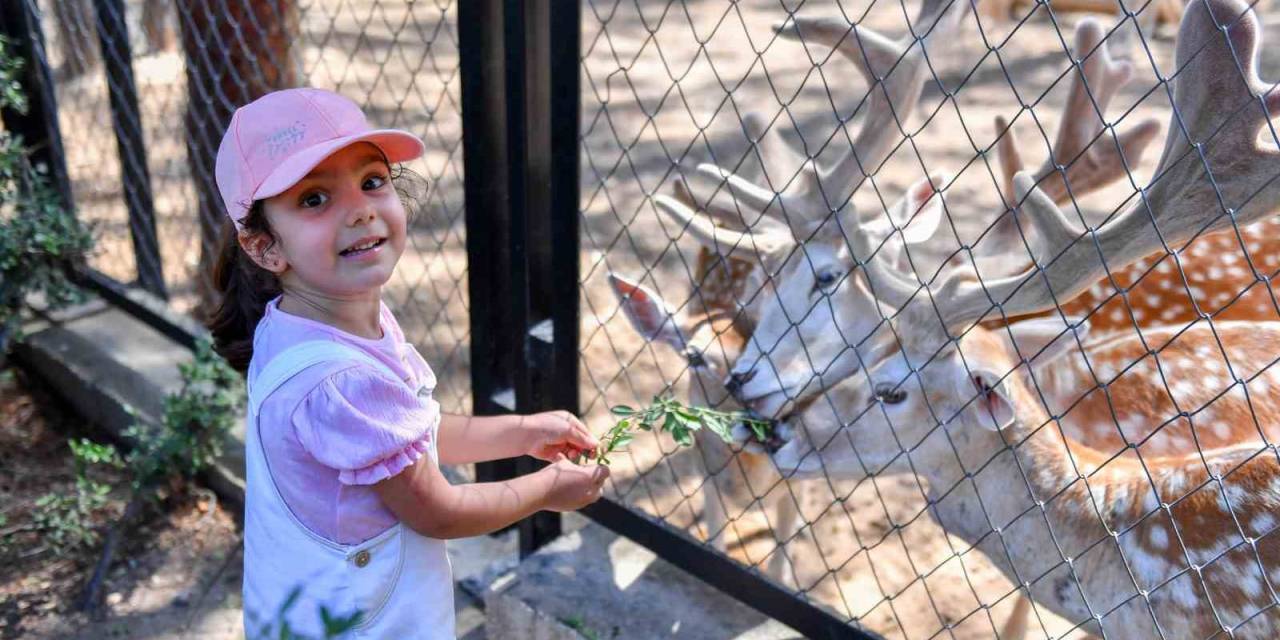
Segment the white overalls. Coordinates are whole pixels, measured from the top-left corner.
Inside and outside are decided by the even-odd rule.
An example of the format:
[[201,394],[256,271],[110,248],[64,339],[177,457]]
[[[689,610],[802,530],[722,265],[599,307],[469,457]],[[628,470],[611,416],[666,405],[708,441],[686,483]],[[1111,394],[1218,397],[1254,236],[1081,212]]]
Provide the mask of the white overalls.
[[[329,341],[308,341],[288,348],[272,359],[249,383],[248,420],[246,424],[246,498],[243,597],[246,635],[253,639],[266,629],[269,637],[277,637],[283,620],[295,634],[320,637],[324,628],[319,607],[324,606],[332,618],[363,612],[355,638],[454,638],[454,608],[451,570],[444,541],[426,538],[400,523],[361,544],[347,545],[329,541],[305,527],[288,508],[275,483],[260,439],[258,417],[262,402],[284,382],[311,366],[324,362],[360,360],[399,379],[386,365],[355,348]],[[297,589],[296,600],[282,613],[287,598]],[[438,461],[434,433],[429,454]]]

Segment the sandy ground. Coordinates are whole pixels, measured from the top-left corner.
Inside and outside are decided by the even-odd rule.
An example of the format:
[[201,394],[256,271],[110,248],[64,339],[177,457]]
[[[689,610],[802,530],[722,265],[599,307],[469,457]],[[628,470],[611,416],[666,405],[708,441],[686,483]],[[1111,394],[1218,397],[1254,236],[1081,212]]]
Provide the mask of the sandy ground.
[[[762,112],[793,146],[822,149],[821,162],[843,144],[842,133],[826,144],[867,89],[850,64],[823,49],[775,39],[770,28],[799,2],[661,1],[584,3],[582,86],[582,410],[595,429],[604,430],[608,405],[643,403],[656,393],[687,381],[681,360],[664,347],[647,345],[627,324],[605,282],[609,272],[640,277],[678,308],[686,302],[698,247],[657,214],[648,196],[668,192],[671,177],[706,160],[752,172],[740,121],[746,111]],[[440,398],[448,410],[466,411],[470,404],[460,105],[454,8],[446,2],[299,1],[303,13],[298,62],[310,84],[342,91],[367,105],[376,123],[415,130],[428,142],[429,154],[411,167],[431,180],[434,188],[412,230],[411,248],[386,292],[404,328],[440,375]],[[994,620],[1004,619],[1010,587],[983,559],[947,537],[928,518],[915,477],[781,485],[794,496],[811,525],[788,545],[807,596],[892,638],[983,638],[994,634],[984,605],[994,605]],[[928,172],[954,175],[948,203],[963,241],[997,208],[992,121],[998,113],[1014,121],[1028,165],[1036,166],[1046,155],[1065,95],[1066,45],[1078,16],[1048,17],[1043,8],[1024,22],[977,25],[970,16],[958,36],[929,51],[936,79],[926,87],[919,113],[907,123],[911,137],[856,199],[857,206],[878,209]],[[191,284],[198,254],[192,190],[181,130],[185,93],[180,55],[160,51],[135,58],[167,280],[179,309],[192,307]],[[104,83],[97,77],[64,82],[58,87],[63,131],[94,132],[66,146],[81,215],[100,224],[95,266],[125,280],[134,274]],[[695,455],[659,438],[640,438],[616,464],[617,497],[698,534],[703,482]],[[1168,122],[1168,96],[1155,80],[1172,71],[1171,39],[1165,31],[1132,51],[1136,74],[1108,111],[1120,130],[1150,116]],[[733,556],[758,565],[776,546],[757,503],[742,516],[743,531],[765,530],[731,549]],[[846,13],[895,36],[905,30],[897,3],[844,3]],[[1120,183],[1079,203],[1087,216],[1103,215],[1131,191]],[[805,2],[803,15],[836,15],[837,7]],[[1054,637],[1070,626],[1045,615],[1043,626]],[[1134,173],[1145,180],[1156,159],[1151,151]],[[1264,78],[1279,68],[1274,51],[1264,54]],[[131,20],[140,12],[137,0],[128,2]]]

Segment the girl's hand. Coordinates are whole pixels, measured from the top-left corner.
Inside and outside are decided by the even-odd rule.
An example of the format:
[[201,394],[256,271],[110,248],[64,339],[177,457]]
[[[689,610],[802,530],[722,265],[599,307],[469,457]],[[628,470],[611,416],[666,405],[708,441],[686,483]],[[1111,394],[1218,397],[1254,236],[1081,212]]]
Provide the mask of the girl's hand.
[[555,511],[571,511],[579,509],[594,502],[600,498],[604,482],[610,475],[609,467],[601,465],[580,466],[561,456],[557,456],[556,461],[536,473],[547,474],[551,479],[551,487],[546,496],[543,509]]
[[523,425],[528,438],[527,454],[538,459],[551,462],[564,458],[577,459],[583,456],[592,457],[600,443],[579,419],[567,411],[558,410],[524,416]]

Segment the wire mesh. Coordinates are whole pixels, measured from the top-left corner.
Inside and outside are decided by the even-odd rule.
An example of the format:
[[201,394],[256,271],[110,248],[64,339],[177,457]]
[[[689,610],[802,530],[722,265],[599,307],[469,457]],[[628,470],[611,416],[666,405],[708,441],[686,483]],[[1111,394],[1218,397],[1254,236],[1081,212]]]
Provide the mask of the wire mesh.
[[[306,85],[335,90],[355,100],[378,126],[403,128],[419,134],[428,145],[425,157],[405,165],[430,185],[417,199],[406,253],[385,295],[409,339],[435,368],[439,381],[437,396],[446,410],[461,412],[470,408],[468,353],[469,342],[460,105],[455,3],[448,0],[409,3],[387,0],[274,0],[270,2],[223,0],[173,3],[162,0],[123,1],[135,82],[156,214],[159,255],[140,256],[162,270],[172,309],[199,317],[213,300],[208,279],[222,216],[212,177],[213,155],[232,110],[272,87]],[[42,22],[56,79],[59,116],[78,215],[95,225],[96,249],[89,264],[119,281],[130,282],[139,276],[129,228],[129,186],[122,180],[99,42],[96,8],[113,4],[81,0],[41,0]]]
[[588,2],[583,25],[584,304],[582,408],[597,415],[669,390],[688,403],[748,409],[779,421],[774,439],[736,455],[708,440],[682,451],[663,435],[642,434],[615,463],[613,495],[796,590],[803,598],[889,637],[1005,637],[1024,624],[1034,637],[1274,637],[1280,622],[1274,586],[1280,573],[1274,500],[1278,309],[1271,283],[1280,261],[1273,249],[1278,140],[1266,117],[1280,102],[1268,81],[1280,65],[1254,37],[1275,27],[1263,7],[1227,0],[1123,4],[1121,15],[1084,17],[1064,3],[925,2],[796,3]]
[[[1273,292],[1277,137],[1265,117],[1280,101],[1250,74],[1274,78],[1280,62],[1248,35],[1275,29],[1275,19],[1241,16],[1242,0],[1125,3],[1122,18],[1095,15],[1093,28],[1059,1],[1027,3],[912,0],[826,4],[747,0],[725,3],[680,0],[586,0],[582,28],[582,412],[600,425],[612,404],[640,404],[667,390],[689,403],[748,409],[779,421],[776,436],[741,453],[705,437],[686,450],[660,434],[643,434],[615,461],[610,497],[692,535],[839,616],[893,638],[1015,636],[1018,622],[1046,637],[1277,637],[1276,430],[1280,307]],[[440,376],[437,394],[447,411],[470,407],[461,127],[455,3],[360,0],[159,2],[124,1],[159,234],[159,264],[174,308],[199,313],[207,254],[208,166],[224,120],[245,94],[272,84],[306,84],[337,90],[359,101],[377,124],[414,130],[427,140],[428,156],[410,166],[431,184],[387,297],[406,332]],[[122,281],[138,278],[122,177],[94,11],[107,2],[42,0],[76,205],[82,218],[97,224],[95,267]],[[192,66],[234,70],[192,87]],[[1212,17],[1175,38],[1177,14]],[[1043,292],[1037,323],[1011,325]],[[1038,191],[1014,176],[1024,157],[1045,162],[1027,171]],[[1083,263],[1100,265],[1091,280],[1063,285]],[[1131,239],[1106,233],[1123,219],[1133,221]],[[1169,223],[1166,209],[1201,224]]]

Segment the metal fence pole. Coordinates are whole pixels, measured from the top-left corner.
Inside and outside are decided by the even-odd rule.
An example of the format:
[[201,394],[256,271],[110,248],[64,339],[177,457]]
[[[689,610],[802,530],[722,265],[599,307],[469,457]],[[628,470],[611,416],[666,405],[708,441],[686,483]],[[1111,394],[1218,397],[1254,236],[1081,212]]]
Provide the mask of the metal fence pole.
[[163,299],[167,297],[157,236],[155,211],[132,64],[132,56],[123,0],[95,0],[97,26],[107,80],[114,132],[116,137],[136,265],[138,284],[147,291]]
[[[578,26],[576,5],[567,17],[562,5],[552,21],[552,1],[483,0],[459,5],[459,31],[462,79],[472,342],[473,411],[478,415],[539,412],[555,409],[577,410],[578,274],[578,169],[577,165],[578,79]],[[559,514],[543,512],[520,523],[520,553],[527,555],[561,533]],[[477,480],[500,480],[534,471],[544,463],[528,458],[477,465]]]
[[[477,416],[505,414],[515,411],[514,373],[519,334],[510,329],[509,302],[511,295],[510,216],[508,183],[506,87],[502,0],[472,0],[458,4],[458,21],[464,156],[464,188],[470,310],[472,411]],[[517,473],[514,459],[476,464],[476,481],[494,481],[512,478]]]
[[[507,104],[523,110],[523,117],[509,120],[512,157],[521,165],[523,201],[513,198],[513,229],[523,240],[513,244],[513,251],[525,269],[512,275],[524,278],[524,357],[517,387],[517,406],[522,413],[559,409],[578,410],[577,348],[578,338],[578,95],[579,4],[537,0],[526,2],[508,0],[508,87],[514,89]],[[527,555],[561,534],[559,514],[542,513],[521,523],[521,555]],[[518,470],[524,474],[535,470],[544,463],[522,458]]]
[[25,114],[12,109],[0,110],[0,118],[9,132],[21,136],[32,165],[45,167],[52,184],[61,198],[63,207],[69,212],[75,212],[73,192],[66,167],[58,119],[53,77],[48,65],[47,55],[39,19],[39,12],[33,0],[13,0],[0,3],[0,33],[9,39],[14,51],[24,62],[18,78],[29,104]]

